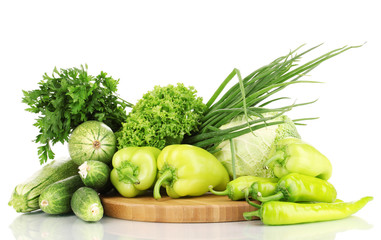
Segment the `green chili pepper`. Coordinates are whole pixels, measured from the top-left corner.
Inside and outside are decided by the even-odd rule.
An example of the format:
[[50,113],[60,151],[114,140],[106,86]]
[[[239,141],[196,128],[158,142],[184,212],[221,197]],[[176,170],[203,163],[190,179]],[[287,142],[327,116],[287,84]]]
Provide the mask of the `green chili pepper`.
[[153,147],[128,147],[120,150],[115,153],[112,160],[113,169],[110,174],[110,180],[118,192],[125,197],[134,197],[143,194],[148,189],[152,187],[156,179],[157,171],[157,164],[156,160],[161,150]]
[[266,197],[275,194],[277,191],[277,182],[254,182],[250,187],[246,193],[254,199],[256,199],[259,197]]
[[164,186],[169,197],[173,198],[177,198],[185,196],[199,196],[208,192],[208,188],[211,184],[216,190],[221,190],[225,189],[229,180],[229,174],[223,165],[210,153],[204,149],[192,145],[180,144],[176,144],[167,146],[162,150],[157,160],[157,165],[159,172],[159,176],[154,187],[154,198],[157,199],[161,198],[160,191],[160,187]]
[[278,181],[276,189],[276,194],[264,197],[257,196],[256,199],[262,202],[281,200],[292,202],[307,202],[311,201],[322,202],[334,202],[337,194],[336,190],[332,184],[324,180],[317,178],[309,176],[296,173],[292,173],[283,177]]
[[268,167],[272,169],[276,177],[280,178],[290,173],[296,172],[302,174],[320,178],[326,180],[330,179],[332,172],[332,166],[330,162],[327,157],[326,157],[315,148],[299,139],[295,138],[286,138],[278,141],[271,149],[268,159],[265,164],[265,167]]
[[267,202],[260,205],[249,202],[254,207],[259,209],[255,211],[242,213],[246,220],[251,220],[254,216],[260,218],[265,225],[282,225],[303,223],[336,220],[345,218],[355,213],[365,206],[374,197],[365,197],[355,202],[345,202],[323,203],[296,203],[276,201]]
[[261,182],[265,183],[269,182],[277,184],[275,183],[279,180],[275,178],[267,178],[252,176],[242,176],[233,180],[228,183],[226,189],[222,191],[215,191],[212,186],[209,187],[209,191],[214,194],[223,196],[227,195],[231,200],[240,200],[245,198],[245,194],[244,189],[248,189],[252,184],[256,182]]

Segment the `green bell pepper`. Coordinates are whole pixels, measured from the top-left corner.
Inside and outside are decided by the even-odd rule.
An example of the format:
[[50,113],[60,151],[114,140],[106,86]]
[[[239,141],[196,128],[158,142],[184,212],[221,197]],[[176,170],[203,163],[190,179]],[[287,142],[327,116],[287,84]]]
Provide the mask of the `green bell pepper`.
[[217,190],[224,190],[229,180],[229,174],[223,165],[210,153],[202,148],[191,145],[183,144],[168,145],[162,150],[157,160],[158,174],[159,176],[154,187],[154,199],[161,199],[160,190],[161,186],[164,186],[169,197],[173,198],[177,198],[185,196],[199,196],[208,192],[208,187],[212,186]]
[[218,191],[214,190],[212,186],[209,187],[209,191],[214,194],[217,195],[223,196],[227,195],[231,200],[240,200],[245,198],[245,189],[249,189],[250,187],[253,183],[262,182],[268,183],[269,182],[276,184],[278,180],[279,179],[273,178],[266,178],[254,176],[242,176],[233,180],[228,183],[226,189],[222,191]]
[[299,139],[295,138],[286,138],[281,140],[280,140],[271,148],[268,159],[265,164],[265,167],[269,167],[273,170],[276,177],[280,178],[290,173],[298,173],[311,176],[316,177],[327,180],[331,177],[332,171],[332,166],[328,158],[326,157],[315,148]]
[[161,151],[154,147],[129,147],[118,150],[114,155],[112,161],[113,169],[110,174],[110,180],[118,192],[125,197],[134,197],[143,194],[146,190],[151,188],[156,180],[157,172],[157,163],[156,161]]

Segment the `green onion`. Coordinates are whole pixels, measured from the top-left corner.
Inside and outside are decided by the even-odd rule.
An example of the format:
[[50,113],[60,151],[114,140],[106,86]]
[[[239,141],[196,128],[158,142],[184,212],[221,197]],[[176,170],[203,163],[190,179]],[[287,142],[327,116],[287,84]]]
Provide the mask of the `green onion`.
[[[360,47],[363,45],[353,46],[346,46],[333,50],[314,59],[302,65],[297,64],[304,55],[321,46],[321,43],[299,54],[295,53],[304,46],[303,45],[285,55],[276,59],[269,64],[258,69],[242,79],[239,69],[234,69],[221,84],[206,104],[208,108],[204,114],[198,131],[192,135],[185,138],[183,142],[202,147],[211,152],[219,151],[215,148],[220,142],[238,137],[242,135],[270,125],[280,124],[284,122],[276,121],[269,121],[276,118],[295,107],[314,103],[315,101],[291,105],[275,108],[263,108],[271,103],[281,101],[289,97],[280,97],[273,99],[268,99],[288,86],[297,83],[318,83],[315,81],[302,81],[301,78],[305,76],[312,70],[323,62],[348,50],[354,48]],[[232,119],[241,114],[245,116],[247,123],[242,125],[222,130],[219,130],[221,126],[230,122]],[[222,94],[228,84],[236,75],[239,82],[235,84],[223,94]],[[301,121],[316,119],[317,118],[304,118],[293,120],[295,124],[302,125]],[[268,112],[275,112],[274,116],[264,117],[262,114]],[[249,116],[257,116],[256,120],[252,120]]]

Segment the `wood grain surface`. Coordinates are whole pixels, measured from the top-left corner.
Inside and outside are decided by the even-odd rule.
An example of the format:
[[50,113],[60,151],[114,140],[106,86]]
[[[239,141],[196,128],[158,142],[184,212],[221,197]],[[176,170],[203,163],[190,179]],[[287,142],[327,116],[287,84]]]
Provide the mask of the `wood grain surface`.
[[137,221],[154,222],[189,223],[225,222],[238,221],[245,221],[243,217],[243,212],[257,210],[244,201],[232,201],[226,196],[218,196],[211,194],[206,194],[199,197],[189,197],[174,199],[164,195],[160,200],[156,200],[151,196],[144,196],[132,198],[125,198],[118,195],[101,196],[102,202],[106,216],[122,219]]

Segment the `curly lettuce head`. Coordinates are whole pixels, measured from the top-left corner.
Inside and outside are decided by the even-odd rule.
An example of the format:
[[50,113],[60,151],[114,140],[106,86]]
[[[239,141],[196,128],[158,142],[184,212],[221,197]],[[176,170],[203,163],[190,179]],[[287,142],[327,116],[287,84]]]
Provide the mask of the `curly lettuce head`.
[[[264,169],[263,166],[269,153],[272,144],[280,140],[281,139],[289,137],[300,138],[300,137],[294,124],[287,116],[283,115],[272,120],[273,121],[283,121],[284,123],[277,125],[273,125],[261,128],[252,133],[248,133],[233,139],[233,143],[235,148],[235,163],[236,177],[250,175],[262,177],[274,177],[273,172],[269,169]],[[217,158],[225,167],[231,176],[233,176],[232,163],[232,159],[230,141],[227,140],[219,144],[218,149],[222,149],[214,154]],[[246,123],[246,120],[244,116],[239,116],[231,121],[231,122],[220,127],[221,129],[225,129]],[[257,117],[251,117],[254,119]]]
[[203,114],[206,109],[206,105],[202,102],[202,98],[196,96],[196,90],[192,87],[186,87],[179,82],[176,86],[170,85],[164,87],[160,86],[155,86],[153,90],[146,93],[136,104],[128,115],[126,122],[122,124],[122,129],[116,133],[118,142],[118,149],[130,146],[152,146],[161,149],[168,145],[181,143],[185,135],[190,135],[193,131],[197,131],[198,126],[200,125]]

